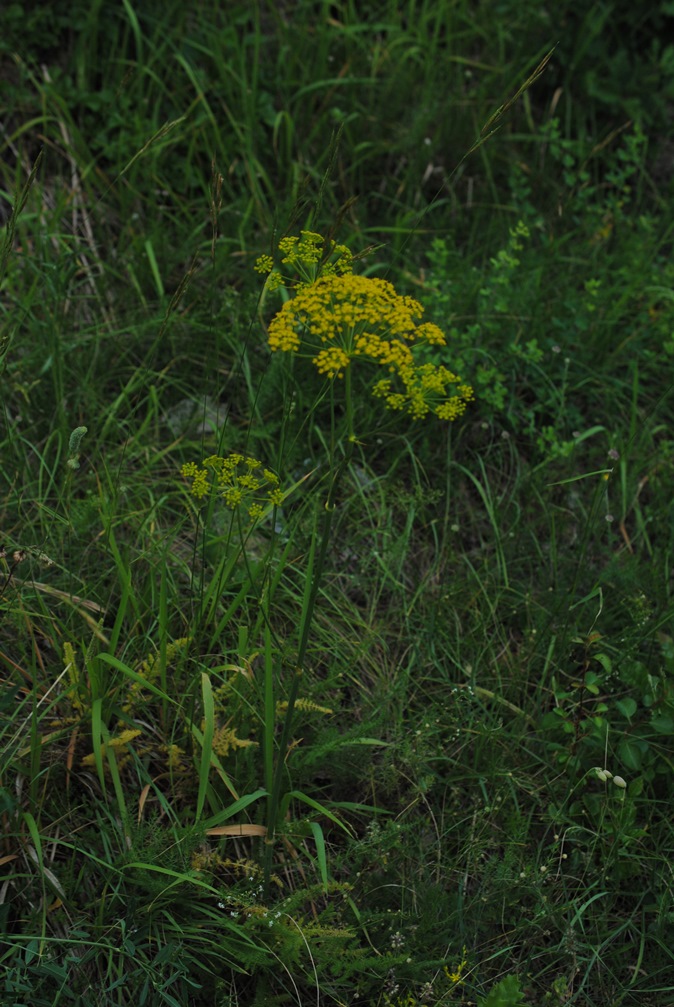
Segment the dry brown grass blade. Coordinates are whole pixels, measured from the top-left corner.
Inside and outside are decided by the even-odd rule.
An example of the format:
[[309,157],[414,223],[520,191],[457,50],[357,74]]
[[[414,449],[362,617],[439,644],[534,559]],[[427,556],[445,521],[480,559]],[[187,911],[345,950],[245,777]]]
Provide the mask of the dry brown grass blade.
[[241,837],[252,836],[265,837],[267,834],[267,829],[264,825],[248,824],[243,824],[239,825],[235,825],[215,827],[206,830],[206,835],[213,836],[218,836]]
[[41,593],[48,595],[71,605],[78,613],[99,640],[107,645],[109,641],[101,629],[99,620],[94,619],[88,612],[93,612],[102,617],[106,615],[106,609],[94,601],[72,594],[42,582],[22,580],[14,577],[14,584],[31,586]]

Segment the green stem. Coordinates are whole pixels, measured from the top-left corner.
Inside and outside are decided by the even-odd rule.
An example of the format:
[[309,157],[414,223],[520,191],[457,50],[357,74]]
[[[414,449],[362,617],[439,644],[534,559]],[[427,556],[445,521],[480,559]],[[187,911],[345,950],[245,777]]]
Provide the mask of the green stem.
[[264,871],[264,884],[265,898],[268,897],[273,857],[273,846],[277,826],[282,786],[285,773],[285,763],[290,741],[293,716],[304,668],[304,663],[315,608],[329,546],[331,527],[336,506],[335,499],[340,480],[352,457],[355,443],[353,431],[353,413],[350,371],[347,367],[345,378],[346,408],[348,436],[343,457],[335,469],[333,456],[332,474],[324,511],[317,559],[313,548],[310,566],[314,568],[311,575],[311,584],[302,616],[297,657],[288,695],[287,705],[270,795],[268,801],[267,830]]

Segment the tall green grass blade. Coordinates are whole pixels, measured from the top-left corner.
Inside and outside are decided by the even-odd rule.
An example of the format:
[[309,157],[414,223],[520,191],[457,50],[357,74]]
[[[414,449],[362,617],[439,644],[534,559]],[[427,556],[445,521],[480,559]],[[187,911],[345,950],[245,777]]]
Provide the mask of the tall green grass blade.
[[104,795],[107,793],[106,782],[103,761],[104,739],[104,726],[102,718],[103,708],[103,700],[100,696],[92,699],[91,714],[91,723],[92,745],[94,760],[101,788]]
[[310,822],[310,828],[315,841],[317,858],[321,880],[326,891],[328,887],[327,857],[325,839],[323,831],[319,823],[314,822]]
[[178,700],[173,698],[145,677],[117,658],[110,654],[106,653],[99,653],[97,660],[114,668],[121,673],[126,678],[142,686],[143,689],[148,691],[159,698],[165,703],[173,705],[178,705]]
[[311,808],[326,817],[346,833],[351,835],[352,831],[349,825],[343,822],[339,817],[334,814],[324,805],[302,792],[293,790],[284,794],[281,804],[281,811],[284,816],[287,812],[290,804],[293,800],[297,800]]
[[110,733],[103,724],[102,733],[103,744],[107,761],[108,768],[112,782],[113,787],[121,820],[122,829],[126,838],[130,836],[130,817],[126,799],[124,787],[120,776],[119,767],[117,763],[117,748],[110,743]]
[[212,755],[212,746],[215,729],[215,710],[211,682],[208,673],[202,672],[201,678],[204,724],[202,739],[202,746],[199,770],[199,784],[195,814],[195,818],[197,822],[201,819],[206,798],[209,782],[209,777]]
[[208,830],[219,826],[233,816],[244,810],[252,804],[267,796],[267,792],[264,788],[260,788],[252,793],[236,799],[234,803],[223,809],[201,823],[203,827]]

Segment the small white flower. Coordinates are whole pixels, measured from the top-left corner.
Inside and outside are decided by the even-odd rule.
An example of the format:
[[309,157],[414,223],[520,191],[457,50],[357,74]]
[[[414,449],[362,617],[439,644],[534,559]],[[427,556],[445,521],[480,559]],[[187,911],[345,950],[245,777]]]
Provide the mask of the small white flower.
[[621,789],[626,789],[627,783],[622,777],[618,776],[613,776],[613,783]]

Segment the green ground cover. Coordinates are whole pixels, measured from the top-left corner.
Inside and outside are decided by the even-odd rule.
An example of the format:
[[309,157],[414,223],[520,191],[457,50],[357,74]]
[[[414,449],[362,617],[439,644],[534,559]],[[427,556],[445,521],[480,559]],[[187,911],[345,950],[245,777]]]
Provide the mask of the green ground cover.
[[672,930],[674,647],[671,555],[674,529],[672,166],[671,4],[590,3],[500,2],[260,3],[5,4],[1,35],[2,143],[0,571],[0,979],[3,1005],[264,1005],[667,1006],[674,996]]

